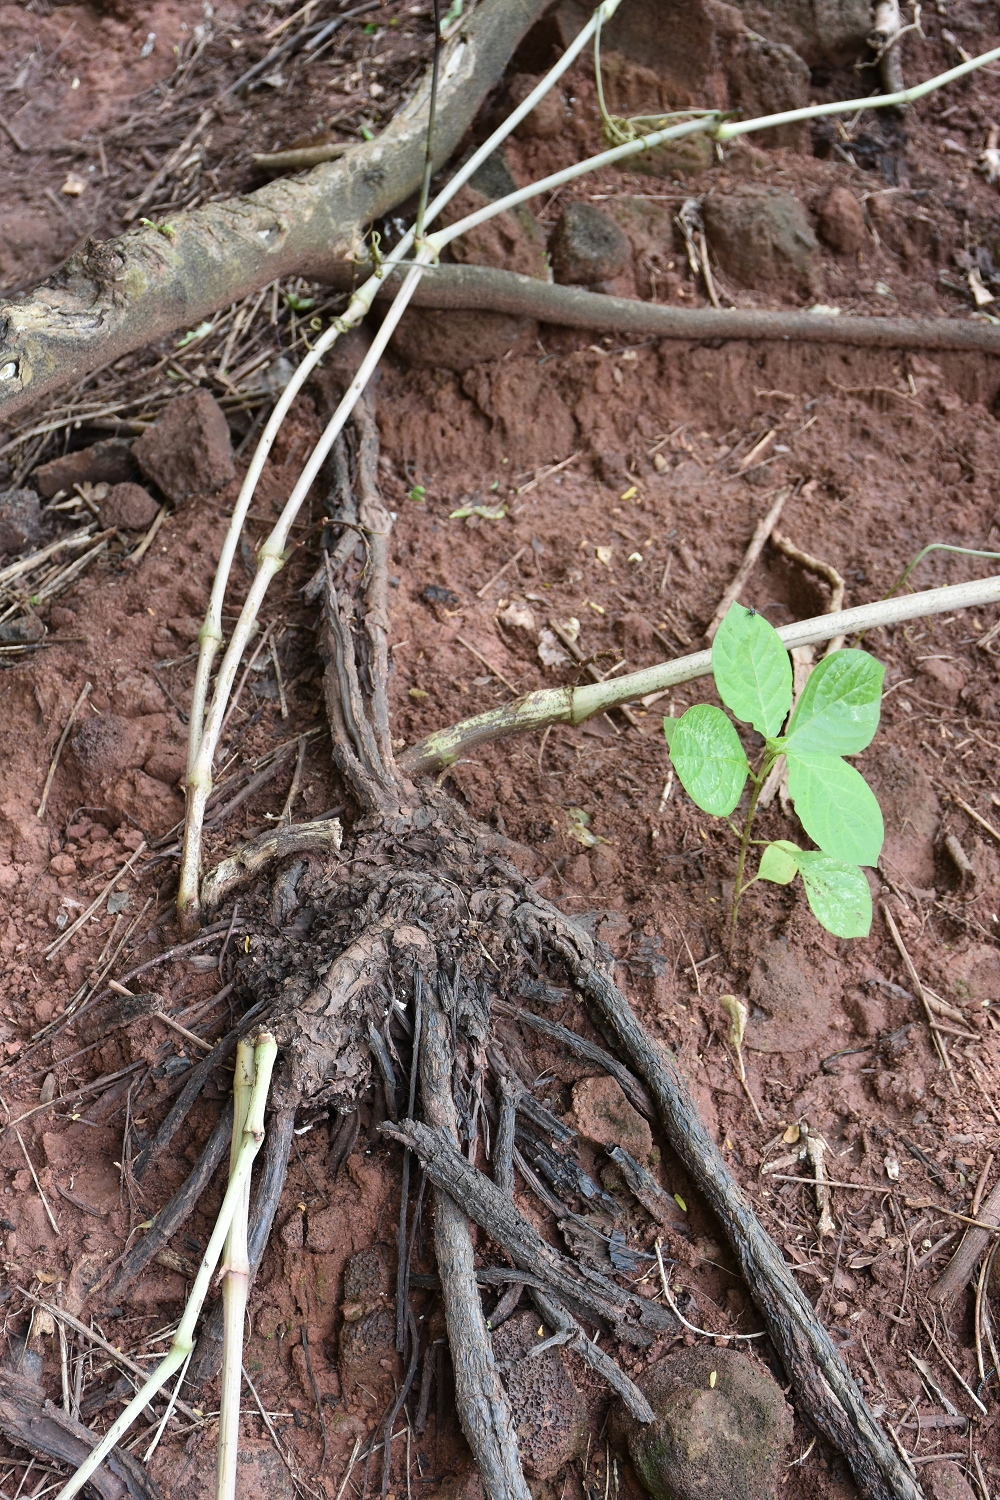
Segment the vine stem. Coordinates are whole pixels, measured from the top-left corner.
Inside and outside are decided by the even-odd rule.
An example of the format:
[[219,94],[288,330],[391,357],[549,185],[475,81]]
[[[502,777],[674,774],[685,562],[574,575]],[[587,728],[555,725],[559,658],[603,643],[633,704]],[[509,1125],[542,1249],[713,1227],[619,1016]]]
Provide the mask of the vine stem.
[[759,773],[749,772],[753,785],[753,789],[740,839],[730,924],[729,955],[731,960],[735,942],[739,905],[742,895],[753,881],[742,884],[747,854],[750,846],[752,827],[761,790],[777,757],[771,755],[765,757]]
[[[358,326],[369,312],[386,275],[399,266],[413,248],[416,228],[411,228],[385,259],[380,270],[354,293],[344,313],[331,323],[299,365],[278,400],[257,445],[239,493],[222,547],[205,619],[198,637],[199,653],[193,688],[187,751],[187,811],[177,904],[183,925],[192,925],[197,915],[204,805],[211,788],[212,766],[222,722],[218,715],[210,733],[206,709],[214,661],[223,642],[222,608],[240,536],[267,457],[294,399],[318,364],[340,336]],[[427,207],[426,222],[432,222],[474,173],[569,68],[590,39],[599,19],[611,19],[622,0],[603,0],[594,15],[552,69],[475,152]],[[294,514],[283,527],[284,513],[268,542],[277,541],[282,552]],[[232,689],[232,673],[228,677],[223,708]],[[207,777],[207,790],[195,786]],[[276,567],[264,581],[263,595]],[[218,698],[220,685],[217,680],[213,698]],[[247,641],[240,643],[240,656]]]
[[[711,651],[705,650],[602,683],[546,689],[522,695],[499,708],[434,732],[396,758],[401,769],[410,776],[438,771],[452,764],[477,746],[517,733],[543,729],[554,723],[578,724],[595,715],[711,674]],[[787,649],[827,641],[840,634],[855,634],[957,609],[976,608],[1000,602],[1000,574],[983,579],[889,599],[779,627],[777,632]]]
[[235,1166],[209,1242],[196,1277],[183,1315],[167,1355],[59,1493],[55,1500],[71,1500],[83,1487],[147,1405],[177,1370],[184,1364],[194,1345],[194,1333],[198,1317],[209,1289],[245,1185],[249,1180],[252,1164],[264,1137],[264,1111],[277,1049],[275,1038],[267,1031],[258,1035],[254,1049],[254,1081],[246,1123]]
[[[241,1401],[243,1338],[250,1276],[248,1229],[250,1178],[245,1175],[224,1249],[222,1273],[223,1278],[224,1337],[217,1461],[216,1500],[236,1500]],[[249,1041],[242,1040],[237,1044],[233,1087],[234,1112],[230,1168],[230,1176],[236,1172],[250,1110],[255,1080],[255,1049]]]

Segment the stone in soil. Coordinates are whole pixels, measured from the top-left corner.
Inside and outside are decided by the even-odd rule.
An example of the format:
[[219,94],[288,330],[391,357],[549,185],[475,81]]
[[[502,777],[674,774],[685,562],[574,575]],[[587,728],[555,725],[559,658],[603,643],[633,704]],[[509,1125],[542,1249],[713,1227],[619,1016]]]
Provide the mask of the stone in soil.
[[837,252],[843,254],[855,254],[864,247],[866,236],[865,220],[862,206],[851,192],[845,186],[837,185],[832,188],[819,208],[818,215],[819,234],[825,243]]
[[391,1289],[390,1256],[386,1246],[377,1243],[349,1259],[344,1274],[344,1300],[341,1311],[344,1319],[340,1335],[339,1373],[345,1397],[351,1397],[359,1388],[384,1388],[398,1363],[395,1347],[395,1313]]
[[676,1349],[640,1376],[637,1381],[657,1415],[653,1425],[643,1426],[617,1403],[612,1416],[612,1440],[628,1451],[641,1482],[655,1500],[716,1500],[739,1496],[741,1500],[773,1500],[786,1448],[792,1434],[792,1418],[778,1385],[760,1364],[747,1355],[732,1349],[693,1347]]
[[926,1500],[975,1500],[975,1493],[956,1463],[945,1460],[940,1460],[920,1468],[920,1475],[922,1486]]
[[137,476],[137,466],[131,454],[132,440],[111,438],[69,453],[40,466],[34,471],[33,478],[42,497],[50,500],[60,491],[71,492],[75,484],[102,483],[113,485],[134,480]]
[[551,1480],[567,1463],[580,1456],[586,1444],[587,1407],[568,1372],[560,1348],[552,1348],[535,1357],[530,1352],[550,1334],[537,1315],[529,1312],[510,1317],[493,1335],[493,1349],[511,1404],[525,1476],[538,1481]]
[[[746,38],[729,71],[734,103],[739,106],[744,118],[753,118],[803,107],[809,103],[810,71],[803,59],[789,46],[754,36]],[[810,139],[808,123],[803,121],[784,125],[767,132],[762,139],[768,146],[807,151]]]
[[788,194],[761,188],[747,188],[728,196],[712,195],[705,200],[703,210],[706,232],[712,249],[724,273],[743,286],[758,289],[775,285],[787,290],[790,279],[808,280],[812,267],[812,256],[817,247],[817,240],[805,211],[797,199]]
[[180,505],[194,495],[214,493],[234,479],[235,471],[229,430],[224,413],[208,391],[198,390],[171,400],[158,421],[135,442],[132,452],[144,476],[155,484],[174,505]]
[[839,999],[841,987],[834,965],[814,950],[805,952],[781,938],[761,945],[749,978],[749,995],[752,1003],[745,1041],[747,1048],[766,1053],[796,1053],[813,1049],[827,1030],[834,1001]]
[[779,6],[771,0],[732,0],[732,4],[739,9],[748,28],[794,49],[811,68],[819,64],[836,65],[854,61],[859,52],[864,50],[867,35],[871,28],[871,8],[868,0],[796,0],[787,0]]
[[628,238],[616,222],[602,211],[587,203],[578,202],[570,205],[560,217],[550,243],[550,251],[555,278],[559,283],[588,285],[614,278],[625,268],[631,259],[631,246]]
[[41,540],[42,534],[39,499],[35,490],[24,488],[12,488],[0,492],[0,554],[14,554],[22,552]]
[[[550,89],[513,131],[518,139],[551,139],[558,135],[566,123],[566,111],[563,99],[558,89]],[[541,78],[530,74],[517,73],[513,76],[508,85],[508,104],[511,110],[520,105],[538,84]]]
[[606,1074],[581,1080],[573,1087],[573,1109],[576,1127],[582,1138],[605,1147],[620,1146],[642,1164],[648,1164],[653,1146],[652,1136],[649,1124],[630,1104],[617,1081]]
[[99,503],[100,518],[104,525],[128,530],[143,530],[151,524],[159,508],[156,501],[143,486],[130,482],[114,484],[103,501]]
[[923,889],[933,887],[935,872],[935,842],[939,828],[941,812],[939,801],[929,777],[921,767],[903,756],[898,748],[875,744],[867,753],[860,768],[874,791],[881,807],[885,828],[885,838],[882,857],[885,868],[894,881]]
[[406,311],[391,339],[392,349],[406,364],[414,368],[439,368],[459,373],[477,365],[501,359],[512,350],[519,353],[535,340],[538,327],[537,322],[509,314],[463,309],[436,310],[411,308]]

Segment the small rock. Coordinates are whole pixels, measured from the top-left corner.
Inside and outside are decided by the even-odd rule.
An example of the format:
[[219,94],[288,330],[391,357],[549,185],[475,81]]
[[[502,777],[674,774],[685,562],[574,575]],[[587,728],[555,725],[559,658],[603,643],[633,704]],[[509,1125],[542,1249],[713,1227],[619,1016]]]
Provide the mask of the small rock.
[[[746,38],[735,59],[730,72],[730,81],[735,103],[739,105],[744,118],[754,118],[804,107],[809,103],[810,71],[803,59],[790,47],[754,34]],[[809,124],[803,121],[780,126],[763,134],[760,143],[775,147],[785,147],[805,152],[810,148]]]
[[957,705],[962,690],[966,684],[966,674],[959,663],[942,659],[932,658],[921,663],[922,669],[915,688],[921,695],[941,704],[953,707]]
[[745,1037],[745,1047],[766,1053],[793,1053],[811,1049],[828,1029],[832,999],[839,999],[841,987],[833,964],[814,954],[802,954],[785,941],[779,939],[762,944],[749,978],[749,994],[753,1003]]
[[[558,135],[566,123],[566,112],[562,96],[556,88],[550,90],[512,132],[519,139],[529,138],[550,139]],[[541,80],[531,74],[514,74],[508,86],[508,101],[511,109],[521,104]]]
[[75,484],[104,482],[113,485],[134,480],[137,476],[137,467],[131,453],[132,443],[131,439],[111,438],[69,453],[38,467],[33,474],[40,496],[49,500],[60,491],[71,492]]
[[708,239],[723,271],[743,286],[758,288],[788,282],[790,274],[806,279],[811,269],[811,257],[818,243],[802,205],[791,194],[746,189],[728,196],[711,195],[703,203],[703,215]]
[[747,27],[795,50],[811,68],[820,65],[840,65],[852,61],[864,46],[871,27],[871,9],[869,0],[834,0],[818,4],[816,0],[783,0],[782,5],[775,5],[773,0],[730,0],[738,8]]
[[566,1368],[560,1349],[553,1348],[531,1358],[531,1350],[550,1335],[537,1314],[525,1313],[509,1318],[493,1335],[493,1345],[498,1367],[510,1399],[523,1467],[527,1477],[540,1481],[551,1479],[569,1462],[580,1455],[586,1443],[587,1408]]
[[706,132],[672,141],[668,141],[641,153],[630,161],[631,170],[657,177],[669,177],[677,175],[694,177],[716,165],[714,143]]
[[0,553],[20,553],[41,540],[42,532],[38,494],[31,488],[14,488],[0,491]]
[[343,1324],[341,1328],[339,1370],[344,1392],[350,1398],[361,1385],[377,1390],[387,1385],[387,1374],[381,1362],[384,1358],[396,1363],[395,1340],[395,1317],[390,1290],[391,1280],[388,1248],[379,1242],[349,1258],[344,1274]]
[[155,518],[159,507],[148,491],[142,486],[129,481],[113,485],[99,507],[101,520],[104,525],[129,530],[142,530],[148,527]]
[[144,476],[153,481],[173,504],[181,504],[193,495],[213,493],[228,484],[235,476],[230,434],[224,413],[209,392],[200,389],[171,400],[158,421],[135,442],[132,452]]
[[603,1147],[620,1146],[642,1164],[648,1163],[653,1147],[650,1125],[630,1104],[617,1081],[606,1074],[576,1082],[573,1088],[573,1105],[576,1127],[582,1137]]
[[958,1466],[946,1460],[940,1460],[920,1468],[920,1477],[926,1500],[975,1500],[975,1493]]
[[819,209],[819,233],[824,242],[840,254],[855,254],[863,248],[866,236],[863,210],[859,202],[846,187],[838,185],[832,188]]
[[940,803],[930,779],[920,767],[907,760],[898,750],[875,746],[866,753],[861,770],[877,796],[883,814],[885,834],[882,858],[893,879],[924,890],[933,886],[935,874],[935,846],[941,815]]
[[409,307],[392,335],[391,344],[394,352],[410,367],[447,369],[459,373],[479,364],[501,359],[511,350],[533,343],[538,327],[535,321],[508,314],[464,309],[435,310]]
[[631,258],[631,245],[626,235],[614,220],[600,210],[587,203],[577,202],[566,208],[556,226],[550,245],[552,264],[556,280],[563,284],[591,284],[613,278],[627,266]]
[[643,1485],[656,1500],[717,1500],[721,1496],[753,1500],[774,1500],[781,1464],[793,1431],[791,1413],[775,1380],[750,1356],[727,1348],[678,1348],[641,1375],[637,1381],[657,1415],[652,1426],[641,1425],[617,1402],[612,1419],[612,1439],[626,1448]]

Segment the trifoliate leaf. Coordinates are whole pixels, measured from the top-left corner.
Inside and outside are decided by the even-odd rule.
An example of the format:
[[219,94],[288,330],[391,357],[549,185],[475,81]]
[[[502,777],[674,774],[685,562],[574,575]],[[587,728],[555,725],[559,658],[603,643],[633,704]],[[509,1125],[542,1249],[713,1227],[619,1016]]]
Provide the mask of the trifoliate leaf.
[[884,666],[868,653],[858,650],[842,650],[825,657],[810,675],[790,722],[786,744],[786,751],[843,755],[858,753],[870,743],[878,727]]

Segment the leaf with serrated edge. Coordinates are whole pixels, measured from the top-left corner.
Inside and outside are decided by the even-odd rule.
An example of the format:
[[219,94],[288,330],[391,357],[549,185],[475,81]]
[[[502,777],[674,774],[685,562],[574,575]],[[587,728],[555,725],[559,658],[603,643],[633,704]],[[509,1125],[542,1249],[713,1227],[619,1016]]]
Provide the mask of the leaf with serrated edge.
[[885,668],[867,652],[852,649],[835,652],[823,659],[810,675],[789,725],[785,748],[801,753],[854,754],[864,749],[872,740],[879,724],[881,691]]
[[797,816],[811,839],[829,857],[852,864],[876,866],[881,851],[884,835],[882,814],[874,794],[858,771],[836,754],[789,754],[787,758],[789,791]]
[[792,702],[792,674],[789,656],[776,631],[766,619],[734,603],[723,619],[712,645],[712,668],[717,689],[721,698],[737,719],[749,723],[763,736],[773,738],[778,734]]
[[869,935],[872,919],[872,902],[870,888],[864,872],[856,865],[839,861],[814,851],[802,851],[797,858],[810,908],[821,925],[836,936],[843,938],[863,937]]
[[739,801],[749,770],[747,758],[732,723],[721,710],[710,705],[698,705],[684,712],[671,733],[670,758],[686,792],[699,807],[715,816],[726,816],[732,812]]
[[774,841],[764,849],[758,868],[758,878],[778,885],[788,885],[794,878],[798,871],[798,847],[786,841]]

